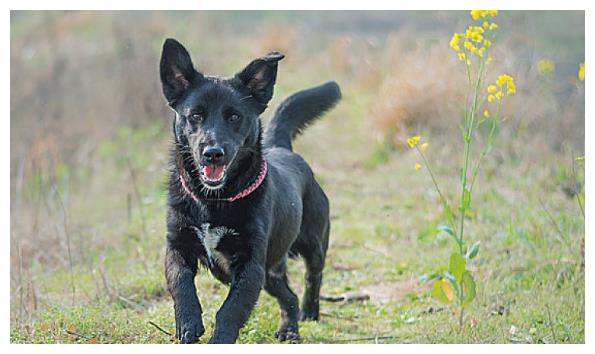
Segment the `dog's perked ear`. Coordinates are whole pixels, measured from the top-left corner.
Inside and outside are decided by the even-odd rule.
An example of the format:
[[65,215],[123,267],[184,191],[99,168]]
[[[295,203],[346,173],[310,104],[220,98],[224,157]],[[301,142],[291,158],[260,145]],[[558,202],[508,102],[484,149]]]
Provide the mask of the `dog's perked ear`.
[[183,45],[174,39],[169,38],[164,41],[160,65],[160,74],[163,92],[170,106],[174,105],[178,99],[182,97],[186,90],[203,79],[202,75],[194,69],[191,59],[189,54]]
[[278,52],[271,52],[265,56],[254,60],[249,64],[240,72],[235,77],[240,81],[241,85],[248,89],[253,98],[265,108],[272,97],[274,85],[276,81],[278,62],[279,61],[284,58],[284,55]]

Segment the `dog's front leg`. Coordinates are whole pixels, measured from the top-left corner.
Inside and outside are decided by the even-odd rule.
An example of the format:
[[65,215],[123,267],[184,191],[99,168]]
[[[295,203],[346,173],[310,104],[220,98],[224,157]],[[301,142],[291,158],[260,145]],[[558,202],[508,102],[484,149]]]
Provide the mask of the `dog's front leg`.
[[196,343],[200,337],[204,334],[204,328],[202,320],[202,309],[196,293],[194,281],[197,269],[197,256],[187,250],[189,249],[170,241],[167,246],[165,262],[166,270],[166,278],[169,291],[174,301],[175,316],[176,324],[176,337],[183,343]]
[[260,292],[264,285],[265,275],[264,262],[260,260],[252,259],[247,262],[238,266],[232,267],[232,276],[230,290],[228,295],[222,306],[216,316],[216,324],[214,332],[209,343],[235,343],[239,333],[239,330],[243,327],[256,303]]

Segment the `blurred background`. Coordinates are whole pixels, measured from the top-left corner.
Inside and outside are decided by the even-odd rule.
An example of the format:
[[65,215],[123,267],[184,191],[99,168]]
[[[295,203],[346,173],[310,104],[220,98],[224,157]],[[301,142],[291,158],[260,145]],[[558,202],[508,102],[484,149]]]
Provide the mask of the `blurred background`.
[[[263,120],[284,97],[298,90],[335,79],[341,86],[344,98],[340,106],[298,140],[297,150],[310,162],[335,204],[334,217],[339,218],[337,230],[348,234],[353,220],[346,217],[354,200],[367,192],[376,204],[383,198],[363,185],[381,175],[393,181],[388,188],[407,190],[433,200],[432,212],[425,208],[419,220],[437,219],[437,205],[428,180],[398,178],[398,173],[411,174],[414,158],[402,143],[409,134],[428,136],[437,150],[434,163],[455,181],[456,169],[447,163],[460,158],[460,132],[461,102],[466,90],[465,70],[448,44],[452,32],[463,32],[470,20],[467,11],[317,11],[313,12],[241,11],[114,12],[108,11],[11,11],[11,120],[11,322],[23,324],[42,315],[56,303],[91,301],[104,295],[126,306],[126,292],[135,293],[151,284],[157,298],[166,299],[162,276],[165,205],[172,114],[162,97],[158,68],[161,46],[166,37],[175,37],[189,49],[196,69],[211,74],[233,75],[254,58],[276,49],[287,56],[280,64],[274,99]],[[537,163],[554,167],[541,175],[556,181],[535,192],[558,190],[561,200],[571,200],[579,191],[567,168],[574,157],[584,155],[584,85],[578,76],[579,64],[584,62],[584,12],[560,11],[502,11],[498,17],[499,35],[488,78],[491,83],[503,72],[514,77],[518,92],[503,106],[505,121],[500,127],[498,147],[494,148],[487,174],[510,169],[522,175]],[[394,199],[378,210],[395,207],[402,217],[420,213],[414,209],[403,210]],[[518,185],[512,189],[505,199],[525,203]],[[422,226],[390,221],[417,236]],[[386,183],[378,183],[379,190],[387,189]],[[140,273],[140,279],[125,276]]]

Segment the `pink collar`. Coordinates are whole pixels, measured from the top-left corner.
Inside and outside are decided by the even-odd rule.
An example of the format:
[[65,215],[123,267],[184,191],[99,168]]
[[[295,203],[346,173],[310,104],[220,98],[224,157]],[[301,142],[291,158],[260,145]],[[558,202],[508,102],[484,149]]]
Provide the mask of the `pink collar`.
[[[266,161],[262,158],[261,168],[260,172],[256,180],[246,188],[234,196],[229,198],[219,199],[206,199],[209,200],[214,200],[232,202],[246,197],[252,193],[261,185],[265,178],[267,174],[267,165]],[[187,183],[180,173],[180,181],[183,188],[186,193],[190,195],[195,202],[199,202],[198,196],[189,189]]]

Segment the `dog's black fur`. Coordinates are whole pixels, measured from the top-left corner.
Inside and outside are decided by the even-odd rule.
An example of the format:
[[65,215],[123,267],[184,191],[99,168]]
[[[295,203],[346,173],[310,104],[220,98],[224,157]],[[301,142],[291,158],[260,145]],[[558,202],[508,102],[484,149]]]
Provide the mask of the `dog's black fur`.
[[[203,333],[202,312],[194,282],[199,260],[219,280],[230,285],[229,294],[216,316],[216,325],[209,343],[234,343],[257,301],[260,292],[263,287],[279,301],[283,321],[276,335],[280,341],[298,339],[298,320],[317,320],[319,316],[319,294],[330,228],[328,199],[316,181],[308,164],[292,150],[291,140],[310,123],[335,105],[341,97],[338,85],[332,82],[297,93],[285,100],[276,111],[263,135],[260,117],[272,96],[277,72],[277,64],[284,56],[276,51],[253,61],[239,73],[229,78],[206,76],[195,70],[187,50],[177,40],[167,39],[164,44],[160,66],[162,88],[169,105],[175,112],[173,127],[175,143],[172,153],[172,170],[169,182],[169,195],[167,217],[167,246],[165,264],[168,289],[173,297],[176,321],[176,335],[182,343],[194,343]],[[300,312],[297,297],[289,287],[286,272],[286,261],[289,254],[302,256],[306,262],[305,290]],[[223,199],[235,195],[255,181],[260,171],[263,157],[268,165],[268,173],[261,186],[245,198],[230,202]],[[185,179],[189,189],[199,198],[196,202],[182,187],[180,176]],[[217,173],[223,169],[223,178]]]

